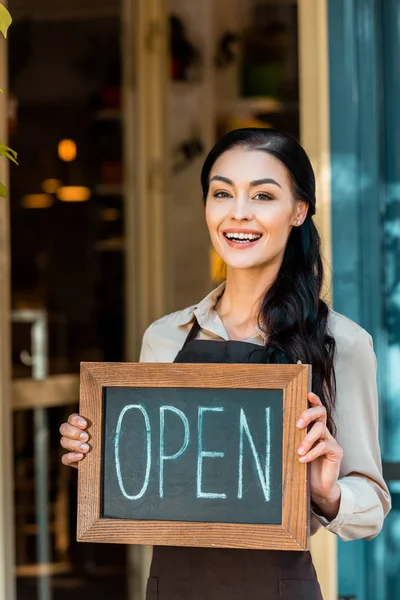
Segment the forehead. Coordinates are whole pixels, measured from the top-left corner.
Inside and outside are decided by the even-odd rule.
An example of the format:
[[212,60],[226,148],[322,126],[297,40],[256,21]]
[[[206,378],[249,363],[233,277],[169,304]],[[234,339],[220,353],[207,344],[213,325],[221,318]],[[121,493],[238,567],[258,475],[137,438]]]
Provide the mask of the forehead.
[[210,178],[216,175],[223,176],[230,179],[236,183],[247,182],[269,177],[276,179],[282,185],[289,185],[290,181],[285,166],[276,158],[267,152],[258,150],[249,150],[245,148],[238,147],[225,151],[215,162],[210,173]]

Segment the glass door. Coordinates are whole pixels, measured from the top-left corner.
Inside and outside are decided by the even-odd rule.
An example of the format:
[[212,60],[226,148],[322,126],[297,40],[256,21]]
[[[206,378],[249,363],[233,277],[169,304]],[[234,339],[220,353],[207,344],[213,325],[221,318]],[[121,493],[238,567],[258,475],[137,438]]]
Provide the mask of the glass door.
[[76,472],[61,465],[58,428],[67,415],[76,411],[79,397],[79,365],[81,361],[123,361],[125,356],[125,230],[122,55],[121,50],[121,7],[113,0],[66,0],[50,3],[39,0],[10,0],[9,8],[14,20],[9,32],[10,145],[18,149],[20,165],[10,170],[11,253],[12,257],[12,382],[14,413],[14,437],[16,569],[18,598],[61,598],[66,589],[73,589],[76,595],[88,597],[88,591],[103,597],[126,597],[126,547],[75,543],[76,503]]

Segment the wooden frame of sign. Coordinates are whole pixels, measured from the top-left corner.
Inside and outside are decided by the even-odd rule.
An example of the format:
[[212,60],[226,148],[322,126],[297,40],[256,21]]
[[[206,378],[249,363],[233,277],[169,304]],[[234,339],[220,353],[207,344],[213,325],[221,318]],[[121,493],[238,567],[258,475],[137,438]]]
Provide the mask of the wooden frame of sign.
[[[290,550],[307,550],[309,546],[309,503],[308,466],[299,462],[297,449],[306,433],[296,427],[296,419],[308,407],[307,394],[310,390],[311,376],[311,367],[307,365],[223,364],[105,363],[81,363],[81,387],[80,412],[89,422],[91,452],[79,465],[77,541],[158,545]],[[103,475],[104,391],[108,388],[179,388],[192,389],[281,390],[283,398],[282,442],[281,517],[280,524],[233,522],[191,522],[187,520],[142,520],[127,518],[105,518],[102,511]]]

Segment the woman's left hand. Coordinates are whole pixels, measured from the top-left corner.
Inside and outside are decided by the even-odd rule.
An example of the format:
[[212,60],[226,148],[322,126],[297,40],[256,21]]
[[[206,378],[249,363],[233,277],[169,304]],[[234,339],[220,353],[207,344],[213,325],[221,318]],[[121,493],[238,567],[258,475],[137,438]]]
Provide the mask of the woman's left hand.
[[311,499],[317,506],[321,515],[332,521],[337,515],[340,504],[341,490],[338,481],[340,466],[343,455],[343,450],[329,431],[327,427],[327,412],[320,399],[315,393],[308,393],[308,399],[312,407],[303,412],[296,424],[298,428],[305,429],[310,425],[312,425],[298,450],[300,462],[311,463],[310,476]]

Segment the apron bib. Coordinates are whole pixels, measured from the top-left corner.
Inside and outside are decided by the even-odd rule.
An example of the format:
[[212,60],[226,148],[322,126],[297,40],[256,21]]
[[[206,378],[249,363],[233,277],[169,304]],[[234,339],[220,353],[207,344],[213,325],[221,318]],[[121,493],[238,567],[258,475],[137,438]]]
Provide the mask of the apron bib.
[[[310,552],[262,550],[251,550],[208,548],[154,546],[153,557],[147,588],[146,600],[323,600]],[[201,329],[196,320],[184,344],[174,362],[187,363],[261,363],[265,361],[264,348],[255,344],[238,341],[212,341],[195,339]]]

